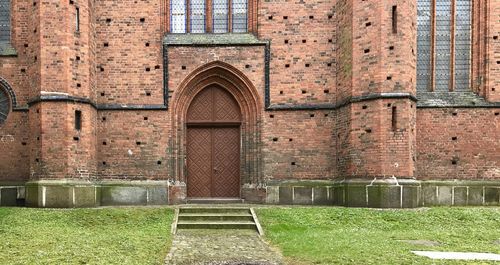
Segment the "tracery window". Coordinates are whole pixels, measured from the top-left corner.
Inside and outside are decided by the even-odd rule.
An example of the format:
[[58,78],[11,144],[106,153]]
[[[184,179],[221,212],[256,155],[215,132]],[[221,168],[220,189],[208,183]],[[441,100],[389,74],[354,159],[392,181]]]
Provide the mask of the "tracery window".
[[6,120],[10,110],[10,99],[6,91],[1,86],[0,89],[0,125],[2,125],[5,121]]
[[168,5],[169,11],[169,27],[168,29],[170,33],[245,33],[249,31],[249,0],[170,0]]
[[10,15],[10,0],[0,0],[0,43],[10,43],[11,32]]
[[471,70],[471,32],[472,0],[417,0],[418,21],[417,38],[417,90],[422,91],[465,91],[471,88],[470,74]]

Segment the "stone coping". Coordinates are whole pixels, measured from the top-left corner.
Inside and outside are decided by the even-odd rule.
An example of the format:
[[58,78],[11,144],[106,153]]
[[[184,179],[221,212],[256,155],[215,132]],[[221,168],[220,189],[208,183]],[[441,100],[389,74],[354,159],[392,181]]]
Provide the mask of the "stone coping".
[[70,186],[72,185],[93,186],[169,186],[171,182],[164,180],[129,180],[131,181],[123,180],[97,180],[93,181],[89,180],[75,180],[64,179],[60,180],[44,180],[30,181],[25,183],[26,186],[41,185],[66,185]]
[[246,33],[226,33],[224,34],[168,34],[164,37],[163,44],[170,46],[212,46],[223,45],[227,46],[232,45],[265,45],[268,43],[266,41],[262,41],[252,34]]
[[313,186],[326,186],[349,185],[365,185],[369,184],[376,185],[398,185],[396,184],[404,185],[425,186],[429,185],[438,186],[500,186],[500,180],[459,180],[455,179],[445,180],[422,180],[407,178],[378,178],[368,179],[354,178],[352,179],[343,179],[321,180],[269,180],[266,184],[269,186],[302,186],[306,187]]
[[471,91],[444,92],[422,92],[418,91],[417,94],[418,101],[417,106],[419,108],[451,108],[455,107],[459,108],[464,107],[487,107],[500,108],[500,102],[489,102],[482,97],[478,95]]
[[9,57],[14,56],[14,57],[18,55],[17,52],[14,47],[12,47],[11,43],[0,43],[0,57],[7,56],[5,57]]

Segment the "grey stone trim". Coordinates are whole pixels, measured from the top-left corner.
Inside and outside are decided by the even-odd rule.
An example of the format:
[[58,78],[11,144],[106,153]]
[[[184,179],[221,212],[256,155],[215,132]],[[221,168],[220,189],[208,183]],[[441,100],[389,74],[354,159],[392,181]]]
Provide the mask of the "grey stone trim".
[[164,205],[168,204],[168,189],[169,183],[166,181],[95,181],[69,180],[47,180],[31,181],[26,184],[26,205],[29,206],[45,208],[67,208],[90,207],[121,205]]
[[489,102],[482,97],[478,95],[471,91],[451,92],[422,92],[418,91],[417,94],[418,101],[417,108],[500,108],[500,102]]
[[268,42],[260,40],[252,34],[248,33],[232,33],[216,34],[212,33],[202,34],[196,34],[185,33],[181,34],[166,34],[163,40],[164,45],[173,46],[243,46],[266,45]]
[[16,57],[19,55],[14,47],[12,47],[11,43],[0,43],[0,57]]

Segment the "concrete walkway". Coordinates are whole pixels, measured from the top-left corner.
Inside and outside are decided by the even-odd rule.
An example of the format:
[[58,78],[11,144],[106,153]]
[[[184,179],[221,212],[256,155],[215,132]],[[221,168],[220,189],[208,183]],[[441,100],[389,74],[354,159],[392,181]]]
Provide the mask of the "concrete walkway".
[[231,265],[273,265],[284,264],[282,260],[282,255],[262,240],[258,233],[250,230],[230,230],[226,229],[216,230],[196,230],[179,230],[174,237],[171,249],[165,260],[165,264],[172,265],[191,265],[195,264],[212,265],[218,264]]

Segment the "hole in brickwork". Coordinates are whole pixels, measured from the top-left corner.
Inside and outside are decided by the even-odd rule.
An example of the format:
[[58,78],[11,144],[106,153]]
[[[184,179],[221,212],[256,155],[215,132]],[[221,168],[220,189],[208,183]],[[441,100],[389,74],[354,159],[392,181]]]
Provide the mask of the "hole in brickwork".
[[37,59],[37,56],[34,56],[34,60],[36,63]]
[[273,19],[273,16],[268,16],[268,19],[271,20]]
[[454,141],[456,141],[458,138],[456,136],[454,137],[450,138]]
[[75,3],[71,0],[69,2],[69,4],[73,5]]
[[144,44],[146,45],[144,46],[149,47],[150,45],[150,43],[148,42]]
[[107,145],[107,142],[103,141],[105,142],[102,142],[102,145]]
[[37,2],[33,2],[33,6],[36,6],[37,4]]
[[102,45],[105,47],[109,47],[109,43],[106,42]]
[[314,19],[314,16],[310,15],[309,18],[310,19]]
[[162,164],[162,161],[157,161],[157,164],[160,165]]
[[302,43],[306,43],[308,41],[304,39],[303,38]]
[[156,65],[155,68],[156,70],[160,69],[160,65]]
[[310,117],[313,118],[315,117],[315,114],[310,114]]
[[372,25],[372,23],[370,22],[368,22],[364,24],[366,25],[364,26],[368,27]]
[[333,43],[333,39],[328,39],[329,44],[330,43]]
[[245,68],[248,69],[251,67],[251,66],[247,64],[246,66],[245,64]]
[[105,93],[103,92],[100,93],[101,96],[105,96]]
[[145,18],[140,18],[140,22],[143,23],[145,22]]
[[38,164],[39,160],[37,157],[35,160]]
[[500,112],[495,112],[494,114],[495,116],[499,116],[500,114]]
[[138,146],[142,144],[139,140],[138,142],[137,140],[136,145],[138,145]]
[[150,67],[146,67],[145,70],[147,72],[149,72],[151,70]]
[[284,40],[284,43],[287,44],[289,43],[289,40]]
[[328,114],[324,114],[324,117],[328,117],[330,115]]
[[143,117],[143,120],[147,121],[148,119],[148,117]]
[[24,46],[25,48],[29,47],[29,44],[25,43]]
[[290,66],[290,64],[285,64],[285,68],[289,68]]
[[394,50],[394,46],[390,46],[389,49],[390,50]]
[[277,142],[278,140],[278,138],[273,138],[272,140],[273,142]]
[[102,121],[106,121],[106,117],[102,117]]
[[25,73],[26,71],[27,70],[23,68],[19,71],[21,71],[21,73]]
[[492,88],[491,91],[495,91],[495,88]]
[[146,96],[151,96],[151,92],[146,92]]
[[77,88],[81,88],[81,84],[79,83],[76,84]]
[[100,67],[100,71],[103,72],[104,72],[104,68],[102,67]]
[[370,49],[364,49],[364,52],[365,54],[370,52]]
[[183,70],[186,70],[187,68],[187,67],[183,65],[184,66],[181,66],[182,71]]
[[324,93],[327,94],[329,93],[329,90],[324,90]]
[[289,142],[292,142],[294,140],[291,138],[290,137]]
[[369,107],[365,105],[364,106],[363,104],[362,109],[367,109]]
[[366,134],[367,133],[371,133],[372,131],[372,129],[365,129]]
[[37,137],[37,141],[41,140],[40,139],[40,137]]
[[498,36],[493,36],[493,39],[496,40],[498,39]]
[[310,64],[308,63],[304,65],[306,66],[304,67],[310,67]]
[[81,57],[80,59],[80,56],[76,56],[76,61],[80,61]]
[[273,116],[272,114],[268,117],[273,118],[274,118],[274,114]]
[[293,166],[296,165],[296,162],[291,162],[292,167]]
[[286,20],[288,19],[288,16],[283,16],[283,19]]
[[73,140],[78,141],[79,141],[79,137],[73,137]]
[[25,142],[20,143],[24,146],[26,146],[28,144]]
[[387,76],[386,80],[387,79],[388,80],[392,80],[392,76]]
[[453,158],[451,162],[452,162],[453,165],[457,165],[458,164],[458,160],[455,158]]
[[33,31],[33,33],[37,33],[37,29],[35,28]]
[[107,164],[104,160],[102,163],[102,165],[106,165]]
[[457,116],[459,114],[457,112],[453,112],[452,115],[453,116]]
[[302,94],[306,94],[308,92],[305,90],[301,90],[301,92]]
[[332,19],[333,17],[334,16],[330,14],[329,16],[328,14],[328,19]]
[[327,63],[327,66],[330,67],[332,66],[332,63]]
[[279,94],[282,95],[285,93],[282,91],[280,91]]
[[110,23],[112,21],[111,18],[107,18],[106,21],[108,23]]

